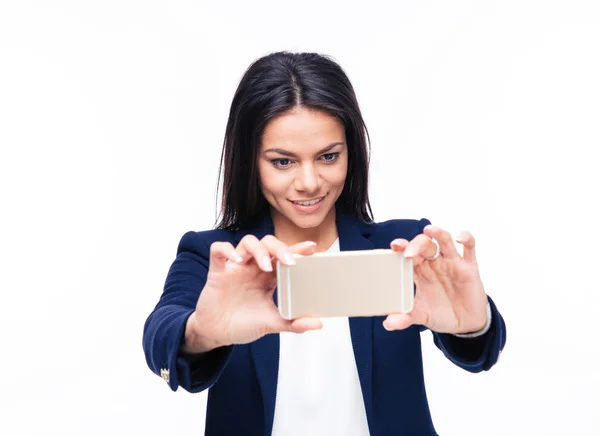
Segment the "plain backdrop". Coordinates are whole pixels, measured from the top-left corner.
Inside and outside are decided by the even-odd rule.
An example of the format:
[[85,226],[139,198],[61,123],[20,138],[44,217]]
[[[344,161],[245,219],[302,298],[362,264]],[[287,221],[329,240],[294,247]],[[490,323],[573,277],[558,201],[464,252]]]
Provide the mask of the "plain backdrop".
[[376,220],[425,217],[455,234],[464,228],[476,235],[482,280],[507,321],[508,341],[499,363],[489,372],[473,375],[453,366],[433,344],[430,333],[423,333],[425,374],[433,420],[440,435],[600,435],[596,414],[600,406],[598,245],[599,235],[600,6],[594,1],[302,1],[205,2],[201,1],[10,1],[0,5],[0,337],[0,435],[203,435],[206,395],[174,392],[147,368],[141,345],[143,323],[158,300],[180,237],[188,230],[207,230],[214,224],[217,172],[229,104],[239,80],[251,61],[274,50],[316,51],[333,56],[344,68],[355,87],[372,138],[371,195]]

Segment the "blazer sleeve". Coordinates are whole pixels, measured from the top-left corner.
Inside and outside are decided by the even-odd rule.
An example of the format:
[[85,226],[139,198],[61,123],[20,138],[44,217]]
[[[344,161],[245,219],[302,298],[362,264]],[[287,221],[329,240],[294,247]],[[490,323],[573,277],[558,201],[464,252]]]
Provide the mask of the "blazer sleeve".
[[475,338],[462,338],[449,334],[437,333],[433,332],[434,343],[444,354],[448,359],[458,366],[470,372],[476,373],[489,370],[498,360],[499,356],[505,345],[506,341],[506,328],[505,323],[493,300],[488,296],[492,314],[492,323],[489,330],[483,335]]
[[[488,295],[488,300],[490,304],[492,316],[492,323],[489,330],[483,335],[475,338],[462,338],[449,334],[432,332],[435,345],[441,350],[448,359],[456,365],[470,372],[475,373],[488,370],[497,362],[498,358],[506,343],[506,328],[505,323],[493,300]],[[421,234],[425,226],[431,223],[426,219],[419,220]]]
[[182,238],[179,244],[176,257],[169,270],[160,300],[145,322],[143,333],[143,347],[147,363],[150,369],[165,380],[174,392],[180,387],[190,392],[199,392],[209,388],[214,384],[226,366],[232,351],[232,347],[223,347],[201,355],[184,355],[181,350],[187,319],[193,313],[201,291],[206,282],[209,264],[210,239],[202,236],[206,233],[187,232]]

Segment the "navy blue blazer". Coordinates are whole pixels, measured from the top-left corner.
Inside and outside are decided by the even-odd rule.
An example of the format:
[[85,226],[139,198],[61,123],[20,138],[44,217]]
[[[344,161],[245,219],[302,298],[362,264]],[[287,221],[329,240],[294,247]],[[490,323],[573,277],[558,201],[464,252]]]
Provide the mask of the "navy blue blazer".
[[[200,356],[183,355],[180,350],[187,319],[193,311],[206,280],[209,263],[209,248],[213,241],[229,241],[235,246],[245,234],[253,234],[260,239],[267,234],[273,234],[273,223],[266,214],[264,219],[252,229],[234,232],[219,230],[186,233],[181,239],[175,259],[168,273],[163,294],[144,325],[143,346],[148,365],[152,371],[163,378],[174,392],[179,386],[190,392],[199,392],[209,388],[205,435],[226,436],[270,436],[273,426],[279,357],[279,334],[270,334],[250,344],[222,347]],[[402,331],[387,332],[381,324],[386,317],[354,317],[349,320],[353,348],[371,436],[411,435],[436,435],[426,396],[422,362],[420,326],[414,326]],[[486,334],[478,338],[468,339],[433,332],[434,342],[449,360],[463,369],[474,373],[489,369],[495,364],[506,341],[505,324],[493,301],[489,299],[492,311],[492,326]],[[411,240],[422,231],[428,220],[393,220],[381,223],[363,223],[346,213],[338,212],[336,219],[341,250],[365,250],[388,247],[395,237]]]

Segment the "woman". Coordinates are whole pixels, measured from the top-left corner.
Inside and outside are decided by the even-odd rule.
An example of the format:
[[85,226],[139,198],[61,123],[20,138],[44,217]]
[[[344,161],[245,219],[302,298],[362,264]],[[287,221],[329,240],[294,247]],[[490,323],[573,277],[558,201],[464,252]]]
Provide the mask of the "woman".
[[[464,232],[457,241],[465,247],[460,256],[449,233],[425,220],[394,220],[382,223],[373,222],[367,191],[368,159],[367,133],[352,86],[339,65],[322,55],[280,52],[258,59],[245,73],[234,96],[227,125],[222,158],[224,173],[221,217],[216,230],[185,233],[167,277],[163,295],[144,327],[144,349],[149,367],[175,390],[180,386],[193,393],[210,388],[206,424],[206,435],[436,435],[430,416],[423,379],[420,332],[425,329],[432,330],[435,343],[454,364],[474,373],[493,367],[505,342],[505,325],[492,300],[487,297],[479,275],[472,236]],[[276,310],[274,261],[293,264],[293,252],[306,255],[327,250],[364,250],[390,247],[413,259],[416,290],[414,310],[409,314],[390,314],[385,317],[370,317],[284,320]]]

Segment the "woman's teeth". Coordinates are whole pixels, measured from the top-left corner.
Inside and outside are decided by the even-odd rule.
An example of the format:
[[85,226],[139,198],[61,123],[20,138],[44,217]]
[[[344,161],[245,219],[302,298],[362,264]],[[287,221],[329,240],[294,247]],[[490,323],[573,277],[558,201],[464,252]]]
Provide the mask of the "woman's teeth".
[[319,202],[323,199],[323,197],[318,199],[307,201],[294,201],[294,203],[300,205],[304,206],[308,206],[313,205]]

